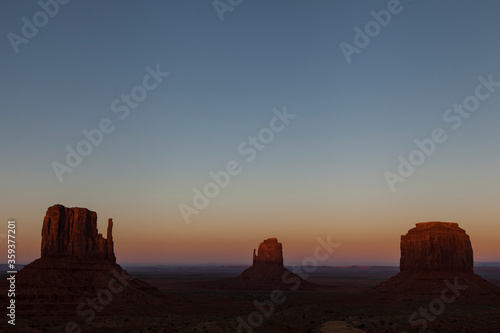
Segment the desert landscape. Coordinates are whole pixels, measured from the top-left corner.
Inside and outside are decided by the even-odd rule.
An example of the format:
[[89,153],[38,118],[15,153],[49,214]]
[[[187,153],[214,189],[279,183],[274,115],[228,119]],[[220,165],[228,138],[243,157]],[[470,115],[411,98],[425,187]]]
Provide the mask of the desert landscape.
[[0,333],[155,333],[194,332],[217,333],[500,333],[500,217],[498,208],[500,153],[500,1],[346,0],[104,0],[2,1],[0,12],[0,248]]
[[[498,285],[474,273],[472,245],[468,235],[455,223],[433,222],[419,223],[405,235],[401,236],[401,263],[399,271],[394,267],[352,267],[304,266],[285,268],[283,264],[283,245],[275,238],[265,239],[253,253],[253,264],[248,269],[240,266],[172,267],[131,267],[126,271],[116,262],[113,237],[113,220],[109,219],[106,239],[97,230],[97,213],[84,208],[67,208],[61,205],[55,205],[47,209],[42,228],[41,257],[23,268],[16,274],[4,277],[0,282],[3,291],[13,287],[9,278],[14,276],[15,304],[14,327],[5,325],[4,329],[14,332],[290,332],[469,332],[473,331],[496,332],[500,323],[500,265],[493,267],[483,266],[477,269]],[[322,243],[323,256],[333,252],[337,244]],[[9,298],[2,293],[4,304],[9,309]]]

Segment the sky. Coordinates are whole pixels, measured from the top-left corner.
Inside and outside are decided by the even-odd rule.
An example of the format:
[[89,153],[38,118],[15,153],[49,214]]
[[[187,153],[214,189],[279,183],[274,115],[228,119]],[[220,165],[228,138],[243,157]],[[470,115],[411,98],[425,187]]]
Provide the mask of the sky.
[[27,263],[39,257],[43,218],[48,207],[58,203],[70,207],[84,207],[98,213],[98,229],[105,234],[107,218],[114,218],[115,253],[120,264],[251,264],[253,249],[266,238],[275,237],[283,244],[285,265],[295,265],[312,256],[320,238],[341,244],[321,265],[399,265],[399,238],[418,222],[435,221],[457,222],[470,235],[476,261],[500,261],[499,167],[500,43],[500,3],[493,1],[299,1],[295,0],[253,1],[80,1],[5,1],[0,12],[0,208],[0,240],[4,249],[8,219],[17,220],[17,261]]

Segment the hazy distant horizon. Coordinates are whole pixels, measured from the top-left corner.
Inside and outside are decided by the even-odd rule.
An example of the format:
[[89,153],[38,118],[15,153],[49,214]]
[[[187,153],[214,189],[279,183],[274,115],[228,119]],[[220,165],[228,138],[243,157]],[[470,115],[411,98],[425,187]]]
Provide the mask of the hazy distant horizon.
[[[253,264],[249,263],[245,264],[231,263],[200,263],[186,264],[142,263],[130,263],[124,262],[120,264],[125,268],[129,267],[144,268],[174,268],[176,267],[185,268],[222,267],[249,267]],[[346,268],[353,267],[384,267],[399,268],[399,264],[375,264],[365,265],[361,264],[329,265],[319,265],[318,268],[321,267]],[[475,262],[473,267],[500,267],[500,262]],[[284,267],[301,267],[304,265],[296,264],[298,265],[284,263]],[[30,263],[21,263],[17,265],[21,268]],[[0,266],[6,266],[6,264],[0,264]]]

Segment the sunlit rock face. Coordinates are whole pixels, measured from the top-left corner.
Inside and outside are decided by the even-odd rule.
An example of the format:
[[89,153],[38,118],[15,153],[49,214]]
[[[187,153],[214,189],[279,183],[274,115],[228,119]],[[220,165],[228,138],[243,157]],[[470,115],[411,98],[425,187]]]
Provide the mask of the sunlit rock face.
[[278,265],[283,266],[283,255],[282,244],[277,241],[277,238],[268,238],[259,245],[257,255],[254,248],[253,261],[253,265],[262,263],[267,264],[274,264]]
[[401,248],[400,271],[410,270],[417,271],[450,271],[473,272],[473,253],[470,239],[464,230],[459,227],[457,223],[433,222],[426,222],[424,223],[417,223],[415,228],[409,230],[406,235],[401,236]]
[[443,290],[449,290],[450,283],[458,286],[460,299],[473,299],[482,301],[489,299],[495,301],[500,299],[500,289],[473,272],[473,252],[470,239],[464,230],[459,227],[457,223],[439,222],[427,222],[423,223],[417,223],[415,228],[410,229],[406,235],[401,236],[401,244],[400,273],[388,280],[378,285],[375,289],[387,297],[398,299],[408,299],[437,298],[441,297]]
[[113,224],[112,219],[108,219],[107,239],[100,234],[97,229],[97,214],[85,208],[67,208],[61,205],[55,205],[48,208],[43,223],[42,231],[41,258],[63,258],[61,257],[80,259],[101,259],[116,263],[112,233]]

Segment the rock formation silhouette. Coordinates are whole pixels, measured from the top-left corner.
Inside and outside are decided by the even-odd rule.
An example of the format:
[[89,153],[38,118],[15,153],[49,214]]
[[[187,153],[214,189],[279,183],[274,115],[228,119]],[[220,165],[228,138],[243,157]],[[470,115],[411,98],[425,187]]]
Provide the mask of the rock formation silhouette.
[[261,281],[282,281],[282,276],[286,269],[283,265],[283,257],[282,244],[278,242],[276,238],[268,238],[261,243],[258,248],[257,255],[255,248],[253,254],[253,262],[252,266],[244,271],[240,276],[243,279]]
[[473,252],[470,239],[464,230],[458,227],[458,223],[429,222],[425,223],[417,223],[415,228],[411,229],[406,235],[401,236],[401,252],[400,267],[401,271],[409,270],[424,271],[448,271],[473,272]]
[[[48,311],[56,310],[60,313],[72,315],[77,315],[76,306],[89,299],[99,299],[99,295],[107,295],[105,311],[124,313],[131,312],[138,313],[142,312],[150,313],[153,306],[158,308],[163,304],[164,296],[156,288],[128,274],[116,262],[112,233],[113,223],[111,219],[108,220],[107,239],[97,232],[97,213],[84,208],[67,208],[61,205],[55,205],[48,208],[43,222],[41,248],[41,257],[26,266],[16,274],[16,301],[18,305],[18,311],[40,315]],[[4,278],[0,282],[0,288],[6,288],[8,282]],[[108,304],[109,294],[112,299]]]
[[48,208],[43,224],[42,231],[41,258],[56,258],[67,257],[79,259],[101,259],[116,263],[112,233],[113,224],[112,219],[108,219],[107,239],[103,238],[102,234],[97,232],[97,214],[84,208],[67,208],[61,205],[55,205]]
[[437,222],[419,223],[405,235],[401,235],[401,248],[400,273],[377,286],[376,290],[385,294],[410,299],[427,298],[433,295],[437,297],[449,283],[462,286],[459,294],[464,298],[495,298],[500,297],[500,288],[490,283],[473,272],[473,252],[470,239],[464,230],[459,227],[457,223]]
[[278,265],[283,266],[283,257],[282,244],[277,241],[277,238],[270,238],[265,240],[259,245],[258,250],[258,255],[256,255],[256,251],[254,248],[253,259],[253,265],[264,263],[262,264],[274,264]]
[[255,248],[253,254],[253,263],[251,267],[242,272],[242,274],[235,279],[239,281],[241,286],[253,289],[282,288],[288,289],[292,286],[297,284],[299,288],[313,288],[315,285],[303,279],[299,276],[285,268],[283,264],[283,249],[282,244],[278,242],[277,238],[268,238],[259,245],[257,254]]

